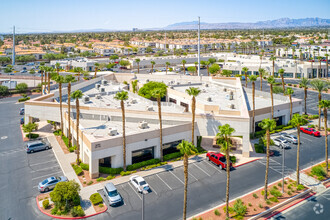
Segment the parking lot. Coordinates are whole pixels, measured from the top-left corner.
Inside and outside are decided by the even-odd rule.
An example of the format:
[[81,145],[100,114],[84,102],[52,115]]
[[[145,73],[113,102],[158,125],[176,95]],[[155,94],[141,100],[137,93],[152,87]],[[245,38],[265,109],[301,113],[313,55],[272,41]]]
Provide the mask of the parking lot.
[[[151,192],[145,195],[145,206],[147,207],[152,204],[157,203],[161,200],[169,198],[176,194],[182,194],[184,187],[184,177],[183,166],[173,169],[166,170],[160,173],[155,174],[145,177],[144,178],[149,185]],[[129,182],[127,182],[116,186],[117,190],[121,195],[123,199],[124,203],[120,206],[114,207],[110,207],[106,198],[105,198],[103,190],[98,191],[102,196],[104,200],[109,207],[108,211],[112,217],[118,217],[129,211],[140,211],[142,204],[142,195],[136,191],[138,190]],[[194,185],[202,184],[198,182],[204,181],[211,178],[218,178],[221,174],[225,175],[225,170],[221,170],[216,166],[210,162],[206,160],[201,160],[201,161],[189,164],[189,170],[188,189]],[[181,205],[181,200],[179,204]]]

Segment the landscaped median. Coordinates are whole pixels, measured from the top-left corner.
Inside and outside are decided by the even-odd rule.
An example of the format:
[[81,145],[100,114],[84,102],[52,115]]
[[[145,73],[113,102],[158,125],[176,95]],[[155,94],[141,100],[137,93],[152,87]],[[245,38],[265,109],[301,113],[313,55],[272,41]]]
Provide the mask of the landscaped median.
[[68,182],[61,182],[57,184],[53,191],[49,193],[45,193],[41,194],[36,197],[37,206],[41,212],[53,218],[64,219],[78,219],[90,217],[104,212],[107,210],[107,206],[103,204],[102,198],[97,192],[90,197],[90,201],[93,205],[95,211],[93,214],[86,216],[82,204],[86,203],[86,201],[81,201],[79,194],[80,188],[79,184],[74,181],[70,181]]
[[[296,182],[288,178],[284,181],[284,193],[281,192],[282,186],[282,181],[278,181],[268,186],[268,198],[265,202],[264,197],[264,192],[263,187],[257,190],[245,195],[240,198],[234,200],[229,203],[229,209],[230,217],[236,219],[249,219],[261,213],[264,215],[266,215],[274,211],[273,209],[277,209],[289,203],[293,203],[300,199],[303,195],[310,193],[309,189],[302,185],[296,185]],[[225,219],[226,204],[221,205],[196,216],[190,219],[196,220]]]

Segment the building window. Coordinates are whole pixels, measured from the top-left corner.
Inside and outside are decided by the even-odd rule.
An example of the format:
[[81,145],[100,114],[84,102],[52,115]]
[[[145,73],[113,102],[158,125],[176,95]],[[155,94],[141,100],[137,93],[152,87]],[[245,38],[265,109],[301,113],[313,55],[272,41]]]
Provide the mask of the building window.
[[135,151],[132,151],[132,164],[137,163],[144,161],[149,160],[154,158],[154,147],[155,146],[151,147]]
[[169,97],[169,102],[175,103],[176,104],[177,103],[176,99],[170,98]]
[[180,105],[184,107],[185,107],[185,112],[188,112],[189,110],[189,105],[185,103],[181,102],[180,101]]
[[165,155],[176,152],[180,152],[179,151],[177,148],[177,147],[182,141],[183,140],[179,140],[177,141],[176,141],[168,143],[163,144],[163,155]]
[[99,166],[106,167],[110,167],[111,169],[111,157],[107,157],[105,158],[99,159]]

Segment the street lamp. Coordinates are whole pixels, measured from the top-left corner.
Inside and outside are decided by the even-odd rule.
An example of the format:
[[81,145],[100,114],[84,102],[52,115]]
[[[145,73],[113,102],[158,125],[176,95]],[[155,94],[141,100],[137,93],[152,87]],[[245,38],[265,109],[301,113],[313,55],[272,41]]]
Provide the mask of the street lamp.
[[144,195],[148,193],[148,191],[146,191],[141,185],[140,187],[140,192],[142,195],[142,220],[144,220]]
[[282,193],[284,193],[284,170],[285,156],[285,147],[286,146],[282,145]]

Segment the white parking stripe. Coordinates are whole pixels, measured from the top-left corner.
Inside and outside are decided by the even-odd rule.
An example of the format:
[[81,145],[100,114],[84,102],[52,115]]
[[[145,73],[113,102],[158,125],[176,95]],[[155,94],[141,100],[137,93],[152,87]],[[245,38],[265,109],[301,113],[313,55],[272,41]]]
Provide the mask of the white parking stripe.
[[191,175],[197,182],[198,180],[198,179],[190,173],[188,171],[188,175]]
[[198,168],[208,176],[210,177],[211,175],[208,174],[208,173],[198,166],[196,164],[197,163],[193,163],[193,165],[195,165],[195,168],[196,166]]
[[152,192],[155,192],[156,195],[158,195],[156,191],[149,185],[150,189],[151,187]]
[[41,176],[30,179],[33,180],[40,179],[41,178],[54,176],[54,175],[62,172],[63,171],[60,171],[53,173]]
[[139,198],[141,201],[142,199],[138,194],[136,189],[134,188],[133,187],[128,181],[128,184],[136,194]]
[[172,175],[178,179],[183,185],[185,183],[183,182],[171,171],[169,171]]
[[49,167],[42,169],[36,170],[32,170],[31,173],[36,172],[44,171],[47,170],[57,168],[61,168],[57,165],[55,166]]
[[160,177],[157,173],[156,175],[167,187],[171,190],[173,189]]
[[43,164],[52,162],[56,162],[58,160],[54,159],[52,160],[51,160],[44,162],[34,164],[30,164],[30,166],[40,165]]
[[210,163],[206,161],[204,162],[214,169],[220,173],[223,173],[213,165]]

